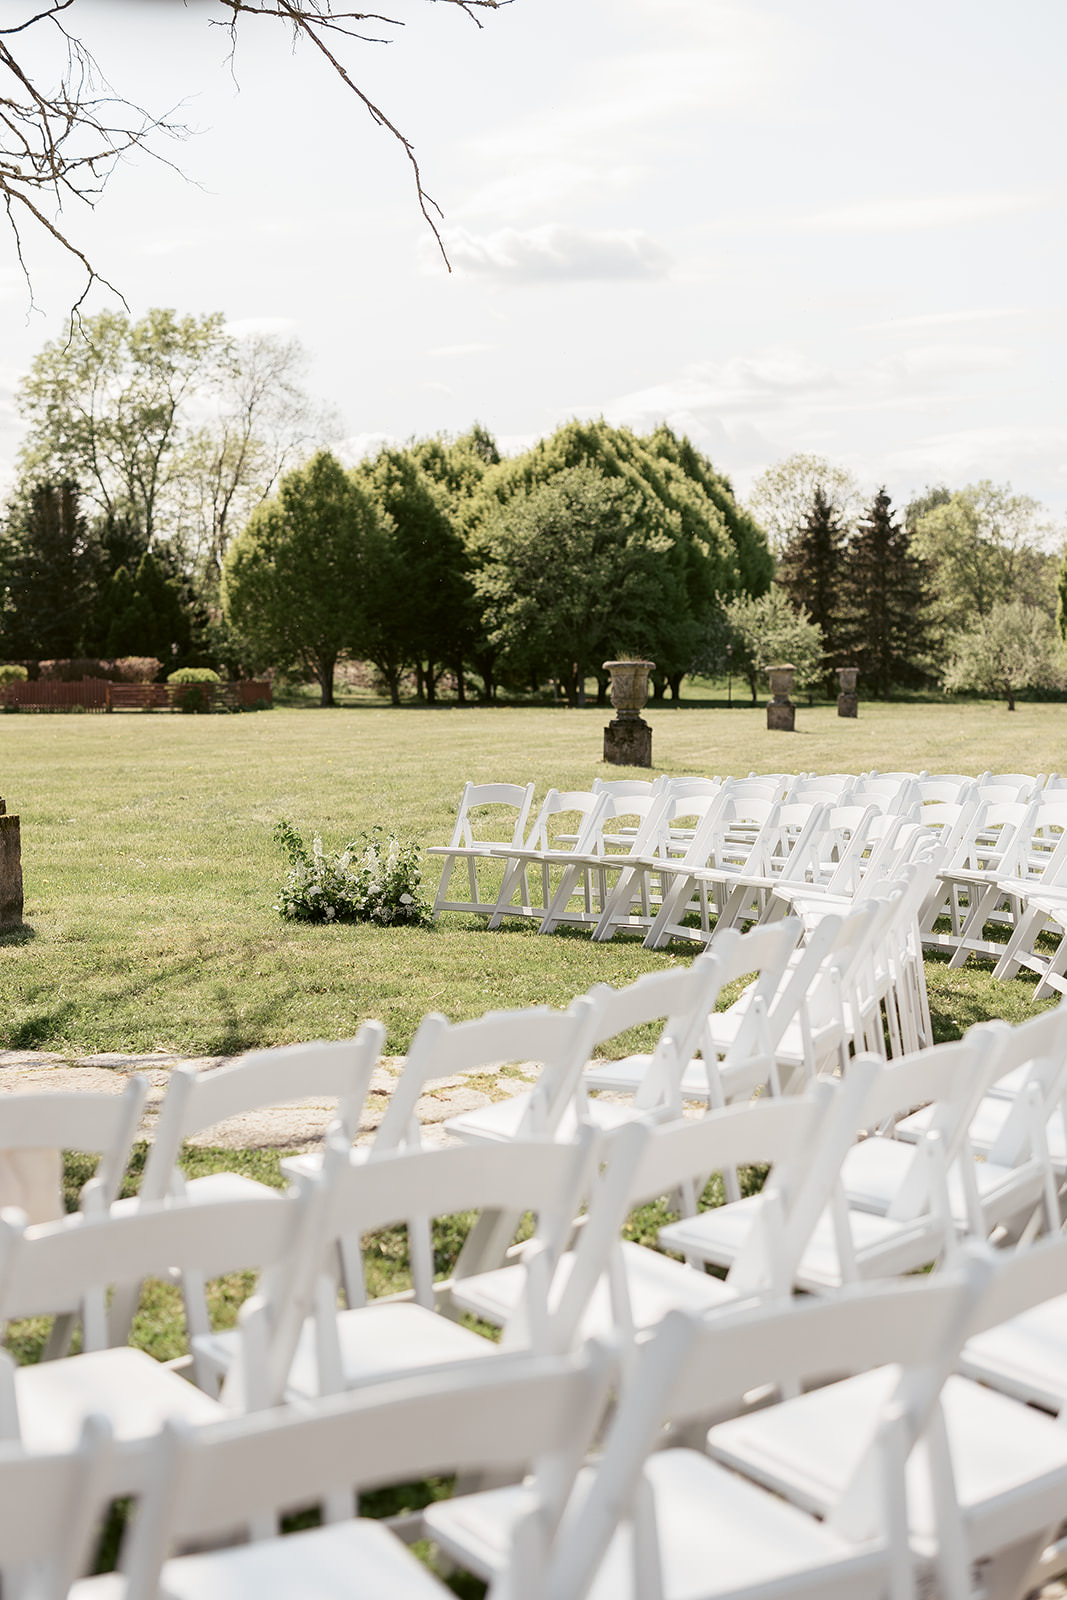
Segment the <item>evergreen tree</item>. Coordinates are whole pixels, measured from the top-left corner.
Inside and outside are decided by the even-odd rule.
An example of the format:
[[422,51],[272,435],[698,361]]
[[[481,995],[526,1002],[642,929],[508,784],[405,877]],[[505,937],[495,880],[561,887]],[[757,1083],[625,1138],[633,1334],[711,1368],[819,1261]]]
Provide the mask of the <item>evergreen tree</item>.
[[155,656],[170,669],[189,651],[191,622],[175,580],[166,578],[151,554],[147,552],[141,559],[133,579],[123,566],[112,577],[105,599],[107,617],[106,652],[112,658],[130,655]]
[[843,645],[845,599],[844,592],[846,537],[844,525],[833,503],[818,483],[806,522],[786,545],[782,557],[778,577],[795,609],[805,608],[811,620],[822,630],[824,641],[824,658],[829,666],[834,665]]
[[849,544],[845,568],[847,611],[841,643],[874,693],[885,700],[892,684],[921,679],[923,659],[929,643],[928,601],[923,562],[911,553],[911,539],[905,527],[894,518],[890,498],[883,487],[879,490]]
[[76,657],[83,654],[87,619],[93,604],[99,559],[95,543],[80,510],[78,485],[69,479],[58,482],[39,482],[18,496],[9,512],[3,538],[2,563],[3,609],[0,624],[3,654],[9,658],[51,659]]
[[369,553],[375,568],[373,587],[378,618],[367,616],[375,637],[366,652],[386,678],[394,704],[398,699],[396,668],[399,663],[415,665],[418,674],[420,698],[435,703],[437,682],[446,666],[455,672],[459,697],[463,701],[463,660],[470,633],[468,613],[472,603],[466,550],[450,519],[447,494],[421,467],[411,450],[386,449],[356,469],[354,480],[384,516],[387,549],[379,539]]

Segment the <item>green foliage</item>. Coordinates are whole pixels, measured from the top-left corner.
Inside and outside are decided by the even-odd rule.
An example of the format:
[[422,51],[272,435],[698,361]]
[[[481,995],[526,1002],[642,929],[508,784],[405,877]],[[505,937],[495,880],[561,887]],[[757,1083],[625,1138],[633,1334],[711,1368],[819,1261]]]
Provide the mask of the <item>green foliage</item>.
[[910,534],[893,516],[890,500],[883,487],[877,494],[850,540],[844,569],[845,607],[841,644],[844,659],[839,663],[859,666],[864,683],[884,699],[893,684],[921,681],[930,646],[929,600],[926,583],[926,565],[912,554]]
[[216,684],[222,681],[220,674],[213,669],[201,667],[181,667],[167,675],[166,682],[174,684]]
[[988,618],[996,604],[1016,602],[1043,610],[1051,617],[1055,615],[1058,560],[1041,547],[1048,533],[1037,501],[1013,494],[1010,488],[984,480],[941,500],[916,520],[913,552],[932,564],[938,621],[947,632],[968,630],[976,618]]
[[[508,527],[509,502],[527,500],[561,473],[584,470],[627,490],[627,521],[632,549],[664,539],[655,555],[657,593],[669,595],[670,610],[653,619],[644,607],[639,630],[628,639],[657,663],[656,684],[670,683],[676,696],[682,677],[698,659],[705,642],[705,618],[720,596],[767,588],[772,563],[760,530],[734,503],[730,487],[690,445],[663,427],[646,439],[601,422],[570,423],[526,452],[487,471],[465,521],[477,569],[476,588],[494,603],[486,620],[487,635],[513,660],[521,654],[524,668],[530,655],[512,628],[504,629],[498,602],[499,573],[484,574],[497,563],[499,535]],[[572,667],[579,656],[590,662],[604,658],[578,634],[563,650]],[[581,576],[574,572],[567,582],[577,584]],[[602,691],[606,689],[607,675],[600,673]],[[627,632],[623,617],[618,632]],[[561,679],[569,675],[554,667]]]
[[769,666],[789,662],[797,668],[796,681],[799,688],[809,687],[818,679],[823,655],[823,637],[821,629],[812,621],[804,607],[795,609],[782,589],[776,586],[758,598],[736,597],[726,603],[725,618],[732,647],[731,666],[748,680],[754,704],[761,688],[766,688],[766,671]]
[[6,664],[0,663],[0,685],[28,681],[28,669],[24,666],[16,664]]
[[358,646],[366,618],[376,600],[369,584],[368,550],[387,532],[380,513],[332,454],[320,451],[307,465],[283,477],[277,495],[260,506],[227,553],[222,576],[222,599],[226,620],[256,663],[286,670],[300,668],[319,681],[322,706],[332,705],[334,672],[340,653]]
[[368,543],[368,584],[375,602],[364,611],[359,652],[380,670],[394,704],[399,703],[399,679],[405,665],[418,664],[420,691],[430,704],[436,700],[436,686],[443,666],[452,665],[462,686],[462,660],[474,629],[473,594],[467,575],[468,557],[449,513],[449,496],[420,465],[413,450],[386,449],[356,469],[354,479],[380,512],[380,530]]
[[777,577],[795,607],[806,607],[811,619],[822,631],[824,655],[827,664],[833,666],[840,653],[844,628],[844,582],[847,530],[843,517],[827,494],[822,484],[818,483],[805,521],[784,546]]
[[225,341],[222,313],[180,317],[172,310],[154,309],[136,323],[121,313],[108,311],[82,319],[71,338],[50,341],[35,360],[18,393],[18,406],[28,428],[20,463],[24,473],[78,479],[103,514],[132,519],[150,547],[160,521],[160,513],[173,504],[181,474],[182,404],[214,363]]
[[780,555],[808,523],[817,491],[846,531],[852,528],[860,515],[862,502],[858,485],[847,470],[817,455],[796,453],[767,469],[755,480],[747,502],[749,510],[766,532],[775,553]]
[[623,643],[652,658],[662,639],[665,619],[676,617],[686,602],[679,574],[667,559],[678,531],[678,517],[659,506],[659,516],[649,517],[649,504],[627,480],[610,477],[593,465],[559,469],[545,482],[520,489],[498,508],[488,526],[482,565],[474,580],[484,608],[488,635],[512,668],[541,676],[550,672],[562,681],[573,704],[578,700],[586,675],[614,656]]
[[1067,686],[1067,653],[1052,621],[1044,610],[1018,602],[994,602],[988,615],[977,619],[970,629],[953,637],[949,662],[943,681],[948,690],[971,690],[1005,696],[1010,711],[1015,709],[1015,693],[1023,689],[1060,689]]
[[368,829],[331,858],[325,853],[320,836],[315,836],[310,853],[292,825],[284,819],[277,823],[273,835],[292,863],[276,909],[289,920],[312,922],[371,922],[386,926],[425,926],[431,921],[430,906],[421,893],[420,847],[404,843],[378,825]]
[[81,510],[77,483],[70,478],[59,481],[38,481],[16,493],[0,541],[0,638],[5,653],[17,657],[65,657],[83,654],[88,641],[101,557]]
[[154,656],[164,662],[172,660],[189,650],[192,633],[192,618],[184,603],[180,582],[166,576],[159,563],[150,552],[141,558],[133,579],[124,567],[114,574],[104,600],[107,616],[106,650],[109,656]]

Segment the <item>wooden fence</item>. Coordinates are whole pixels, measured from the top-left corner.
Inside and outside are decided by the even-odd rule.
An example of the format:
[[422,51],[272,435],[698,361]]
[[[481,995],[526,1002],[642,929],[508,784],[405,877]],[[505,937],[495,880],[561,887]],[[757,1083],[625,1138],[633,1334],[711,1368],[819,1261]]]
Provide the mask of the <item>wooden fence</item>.
[[272,703],[272,686],[269,681],[245,680],[224,683],[188,684],[116,683],[104,679],[84,678],[79,682],[40,680],[0,684],[0,706],[13,706],[29,711],[68,711],[78,708],[97,713],[125,710],[155,710],[180,711],[190,689],[207,701],[206,709],[213,711],[237,710]]

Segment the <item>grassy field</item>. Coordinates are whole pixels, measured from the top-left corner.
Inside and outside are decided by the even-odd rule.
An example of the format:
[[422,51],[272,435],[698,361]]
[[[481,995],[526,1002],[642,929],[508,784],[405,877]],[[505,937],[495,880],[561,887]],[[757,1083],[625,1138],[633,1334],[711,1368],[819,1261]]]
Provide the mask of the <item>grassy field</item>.
[[[651,954],[628,942],[594,947],[584,934],[541,939],[521,927],[490,934],[472,918],[448,917],[429,931],[285,924],[271,908],[286,865],[270,834],[280,816],[335,846],[376,822],[427,845],[447,839],[464,779],[536,780],[537,787],[587,787],[596,775],[621,775],[600,762],[604,710],[411,708],[284,710],[244,717],[24,716],[0,718],[0,792],[22,820],[26,928],[0,940],[0,1046],[80,1052],[160,1049],[224,1053],[259,1044],[350,1034],[369,1015],[387,1022],[390,1050],[403,1050],[423,1013],[437,1007],[453,1018],[476,1015],[493,1005],[562,1004],[597,980],[621,983],[691,952]],[[796,735],[767,733],[762,708],[651,710],[656,767],[672,773],[746,773],[750,770],[1067,770],[1067,705],[1021,705],[1014,715],[994,704],[862,704],[859,721],[838,720],[832,705],[798,709]],[[952,973],[931,963],[931,992],[941,1034],[952,1034],[990,1010],[1015,1018],[1028,1014],[1032,980],[994,986],[985,972]]]

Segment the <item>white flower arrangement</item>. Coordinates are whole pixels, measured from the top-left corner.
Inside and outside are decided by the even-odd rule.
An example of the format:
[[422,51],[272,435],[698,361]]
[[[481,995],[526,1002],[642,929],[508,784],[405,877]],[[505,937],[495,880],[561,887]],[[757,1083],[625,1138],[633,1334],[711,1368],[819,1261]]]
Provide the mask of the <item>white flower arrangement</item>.
[[385,925],[427,925],[431,919],[430,907],[421,895],[421,870],[418,845],[402,843],[395,834],[387,834],[380,825],[373,827],[330,859],[319,836],[315,836],[310,853],[290,823],[282,819],[275,827],[274,836],[292,863],[275,909],[286,919],[308,921],[370,921]]

